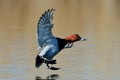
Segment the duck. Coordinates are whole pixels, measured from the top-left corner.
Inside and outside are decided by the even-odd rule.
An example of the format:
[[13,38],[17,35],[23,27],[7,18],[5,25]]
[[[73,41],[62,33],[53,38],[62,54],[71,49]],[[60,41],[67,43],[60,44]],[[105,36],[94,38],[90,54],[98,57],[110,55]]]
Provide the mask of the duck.
[[51,70],[57,70],[61,68],[54,67],[50,65],[52,65],[56,64],[56,60],[53,59],[60,51],[64,49],[73,47],[73,43],[79,41],[85,41],[86,39],[79,36],[81,35],[74,33],[76,34],[72,34],[64,38],[60,38],[55,36],[52,34],[52,30],[54,26],[53,21],[53,15],[55,11],[55,9],[51,8],[53,9],[48,9],[48,10],[44,12],[38,21],[37,28],[37,35],[38,47],[39,47],[38,49],[39,51],[36,57],[35,63],[35,67],[38,68],[44,63],[45,65],[46,63],[47,68]]

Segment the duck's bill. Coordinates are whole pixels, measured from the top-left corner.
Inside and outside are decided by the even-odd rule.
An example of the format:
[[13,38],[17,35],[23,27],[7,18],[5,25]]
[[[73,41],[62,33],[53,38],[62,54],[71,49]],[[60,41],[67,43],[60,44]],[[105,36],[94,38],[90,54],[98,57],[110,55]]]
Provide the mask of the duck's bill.
[[86,41],[86,39],[85,38],[81,38],[80,41]]

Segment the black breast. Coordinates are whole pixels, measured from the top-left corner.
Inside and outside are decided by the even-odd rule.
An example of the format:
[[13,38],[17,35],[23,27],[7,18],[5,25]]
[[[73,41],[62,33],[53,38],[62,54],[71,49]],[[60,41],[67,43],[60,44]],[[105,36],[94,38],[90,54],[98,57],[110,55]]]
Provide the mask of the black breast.
[[59,49],[60,50],[62,50],[67,43],[64,39],[58,38],[57,38]]

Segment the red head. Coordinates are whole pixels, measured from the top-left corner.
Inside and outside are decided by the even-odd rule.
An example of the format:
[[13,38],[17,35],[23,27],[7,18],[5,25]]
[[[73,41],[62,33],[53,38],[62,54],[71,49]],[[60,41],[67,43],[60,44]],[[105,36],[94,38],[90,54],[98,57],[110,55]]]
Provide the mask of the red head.
[[65,38],[66,41],[71,42],[81,41],[85,41],[86,39],[81,38],[78,34],[73,34]]

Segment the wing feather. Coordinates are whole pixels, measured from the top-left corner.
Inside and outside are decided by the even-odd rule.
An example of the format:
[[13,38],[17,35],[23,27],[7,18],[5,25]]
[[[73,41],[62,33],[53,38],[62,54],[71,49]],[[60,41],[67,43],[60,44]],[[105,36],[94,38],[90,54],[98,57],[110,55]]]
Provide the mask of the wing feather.
[[38,22],[37,28],[37,32],[38,40],[39,47],[43,47],[41,46],[48,40],[54,37],[52,34],[53,22],[53,16],[55,9],[48,9],[48,11],[45,11],[40,18]]

